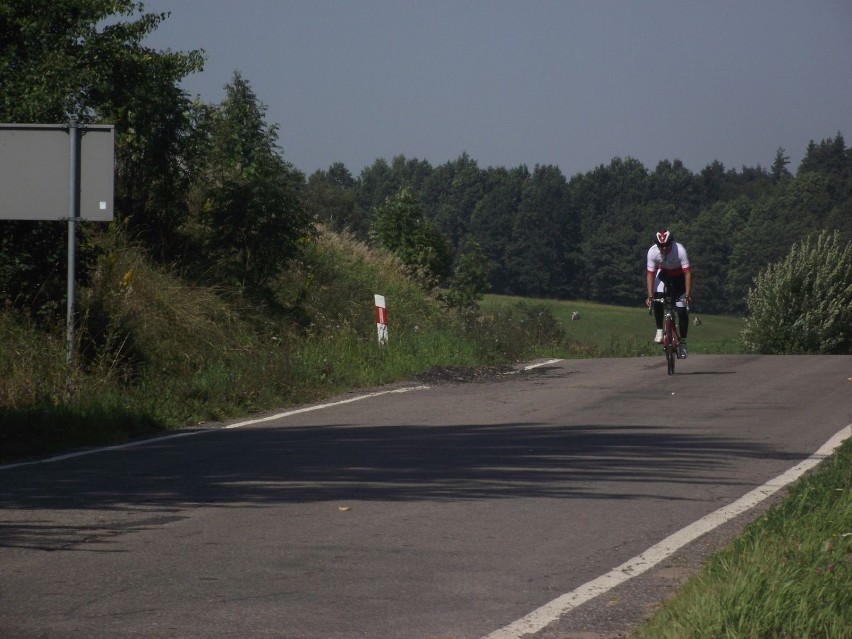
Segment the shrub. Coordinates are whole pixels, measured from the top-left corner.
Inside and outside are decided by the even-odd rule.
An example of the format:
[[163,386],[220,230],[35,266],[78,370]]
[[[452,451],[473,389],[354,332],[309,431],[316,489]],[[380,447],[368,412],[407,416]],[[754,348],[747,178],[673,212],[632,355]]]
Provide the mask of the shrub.
[[767,267],[756,277],[747,297],[748,314],[742,336],[747,351],[777,354],[797,353],[852,354],[852,242],[841,248],[838,232],[823,231],[816,239],[810,238],[794,245],[786,258]]
[[500,310],[493,314],[467,314],[466,336],[477,345],[479,359],[487,363],[513,361],[537,351],[537,346],[543,353],[549,353],[554,347],[564,345],[565,333],[563,325],[554,316],[550,308],[544,304],[532,304],[522,301]]
[[456,258],[454,271],[447,295],[447,301],[451,306],[463,309],[475,308],[489,287],[488,277],[492,266],[487,256],[478,242],[469,239],[463,246]]

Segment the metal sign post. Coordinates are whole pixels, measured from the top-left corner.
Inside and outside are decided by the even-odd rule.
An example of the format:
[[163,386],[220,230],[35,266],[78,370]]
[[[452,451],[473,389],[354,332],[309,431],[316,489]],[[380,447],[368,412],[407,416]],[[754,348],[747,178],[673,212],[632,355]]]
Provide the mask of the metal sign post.
[[66,326],[66,365],[69,373],[73,370],[74,358],[75,310],[76,272],[76,223],[80,215],[80,152],[80,130],[77,116],[71,116],[68,127],[70,152],[69,177],[68,244],[67,267],[67,303]]

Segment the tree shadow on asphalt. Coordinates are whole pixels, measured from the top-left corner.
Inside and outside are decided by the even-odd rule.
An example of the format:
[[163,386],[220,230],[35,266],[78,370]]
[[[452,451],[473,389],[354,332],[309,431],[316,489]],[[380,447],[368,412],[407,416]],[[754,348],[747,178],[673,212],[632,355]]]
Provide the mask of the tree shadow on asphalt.
[[179,508],[189,505],[220,506],[273,503],[299,503],[334,500],[468,500],[525,497],[623,499],[653,496],[657,482],[692,484],[700,494],[702,484],[720,485],[718,469],[736,459],[802,459],[798,453],[780,452],[760,444],[650,426],[592,424],[571,425],[519,424],[368,426],[257,427],[237,430],[213,430],[193,436],[51,463],[36,464],[3,472],[0,505],[3,509],[101,509],[143,507]]

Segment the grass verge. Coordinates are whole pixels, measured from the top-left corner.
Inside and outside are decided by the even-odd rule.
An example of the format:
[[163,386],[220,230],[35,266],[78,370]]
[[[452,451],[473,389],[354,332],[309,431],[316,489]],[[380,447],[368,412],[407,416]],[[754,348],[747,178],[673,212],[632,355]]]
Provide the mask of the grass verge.
[[743,534],[726,548],[709,559],[701,573],[693,577],[647,622],[633,634],[634,639],[729,638],[733,639],[796,638],[846,639],[852,635],[852,440],[847,440],[832,457],[793,486],[787,498],[747,527]]

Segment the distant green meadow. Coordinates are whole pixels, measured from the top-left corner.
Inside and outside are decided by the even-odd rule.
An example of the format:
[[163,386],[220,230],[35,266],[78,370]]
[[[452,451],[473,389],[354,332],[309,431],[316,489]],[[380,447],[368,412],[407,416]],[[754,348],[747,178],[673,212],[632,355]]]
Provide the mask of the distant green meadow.
[[[655,330],[654,320],[644,305],[633,307],[614,306],[583,301],[571,301],[522,298],[487,294],[480,304],[483,312],[492,314],[521,302],[546,306],[565,328],[567,341],[576,345],[572,352],[573,356],[584,353],[591,357],[628,357],[658,354],[660,348],[652,342]],[[743,320],[735,317],[702,314],[699,310],[693,310],[690,315],[691,321],[688,336],[690,354],[735,354],[743,352],[740,336],[743,326]],[[577,313],[578,319],[572,320],[572,313]],[[700,318],[700,325],[695,324],[695,317]]]

